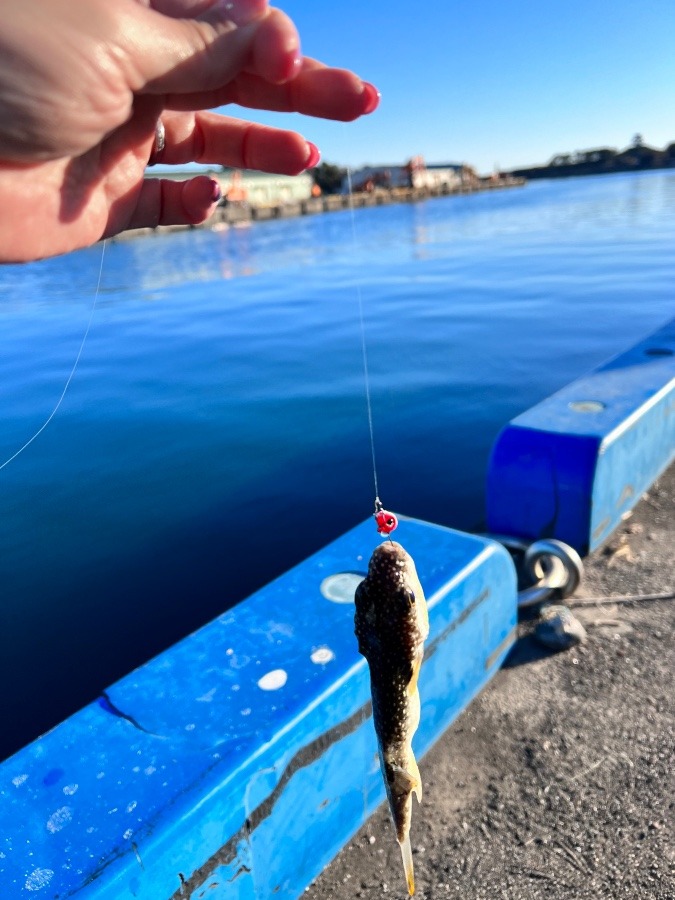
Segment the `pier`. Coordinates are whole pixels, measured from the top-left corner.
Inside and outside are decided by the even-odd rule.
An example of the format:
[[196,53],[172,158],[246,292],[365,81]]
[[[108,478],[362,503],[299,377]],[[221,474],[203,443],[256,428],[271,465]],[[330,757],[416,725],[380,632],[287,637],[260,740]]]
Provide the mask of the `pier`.
[[173,225],[128,230],[110,239],[114,241],[126,240],[137,237],[200,229],[219,231],[234,226],[278,219],[394,204],[421,202],[432,198],[458,196],[517,187],[522,187],[527,179],[504,176],[497,179],[489,178],[455,188],[444,186],[437,188],[423,188],[401,187],[389,189],[378,188],[372,191],[347,194],[332,194],[274,205],[256,206],[245,203],[222,203],[207,221],[195,226]]

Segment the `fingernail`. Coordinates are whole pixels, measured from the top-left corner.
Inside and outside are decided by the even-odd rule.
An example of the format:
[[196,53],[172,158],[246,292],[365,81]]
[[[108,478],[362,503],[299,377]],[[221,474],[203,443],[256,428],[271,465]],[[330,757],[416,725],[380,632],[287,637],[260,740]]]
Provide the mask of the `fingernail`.
[[212,191],[211,198],[213,203],[219,202],[222,197],[222,191],[219,183],[214,180],[212,182]]
[[375,86],[367,82],[363,82],[363,92],[365,100],[365,104],[363,112],[365,114],[371,113],[378,107],[381,97],[380,93]]
[[305,164],[305,169],[309,169],[315,167],[318,163],[321,157],[320,151],[316,145],[311,142],[307,141],[308,153],[308,157]]

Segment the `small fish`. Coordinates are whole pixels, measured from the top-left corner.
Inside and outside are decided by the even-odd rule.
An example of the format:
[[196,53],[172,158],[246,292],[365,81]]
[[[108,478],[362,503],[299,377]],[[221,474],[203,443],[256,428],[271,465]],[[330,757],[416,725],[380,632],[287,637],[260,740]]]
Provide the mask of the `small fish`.
[[413,561],[400,544],[390,540],[379,545],[372,554],[366,578],[360,583],[355,592],[355,632],[360,653],[367,659],[370,672],[373,717],[378,743],[381,767],[397,838],[401,850],[409,894],[414,894],[413,863],[409,836],[412,808],[412,792],[420,803],[422,799],[422,782],[411,744],[420,719],[420,699],[417,684],[423,656],[423,644],[430,631],[426,603]]

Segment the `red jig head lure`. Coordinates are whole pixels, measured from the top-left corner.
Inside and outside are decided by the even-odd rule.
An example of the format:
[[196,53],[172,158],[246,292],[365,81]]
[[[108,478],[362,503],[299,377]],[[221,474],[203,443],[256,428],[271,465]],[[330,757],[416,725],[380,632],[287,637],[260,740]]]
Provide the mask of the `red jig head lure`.
[[383,508],[378,497],[375,502],[375,509],[374,516],[377,526],[378,533],[384,535],[389,535],[398,527],[398,521],[396,516]]

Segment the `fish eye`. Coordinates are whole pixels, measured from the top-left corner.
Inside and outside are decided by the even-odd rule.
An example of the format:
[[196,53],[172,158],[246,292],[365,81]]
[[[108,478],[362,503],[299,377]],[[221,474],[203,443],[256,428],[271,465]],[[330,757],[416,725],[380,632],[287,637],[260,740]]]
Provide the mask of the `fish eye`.
[[411,589],[407,589],[407,595],[410,603],[412,606],[415,602],[415,594],[413,590]]

